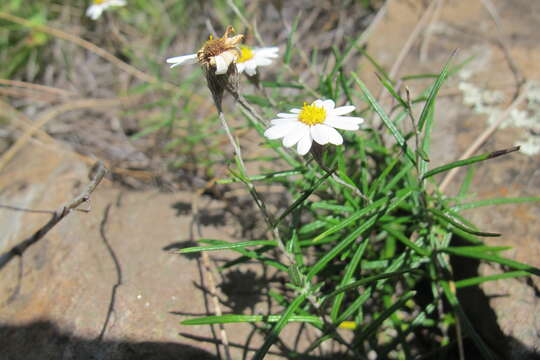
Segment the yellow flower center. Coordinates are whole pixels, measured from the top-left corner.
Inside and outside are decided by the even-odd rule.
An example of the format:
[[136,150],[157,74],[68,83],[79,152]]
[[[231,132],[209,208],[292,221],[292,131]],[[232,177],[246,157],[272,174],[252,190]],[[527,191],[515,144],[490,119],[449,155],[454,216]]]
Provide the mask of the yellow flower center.
[[108,0],[93,0],[93,2],[95,5],[99,5],[107,1]]
[[241,63],[249,60],[253,58],[254,56],[252,49],[246,46],[241,46],[240,49],[241,50],[241,54],[238,60],[237,59],[237,63]]
[[298,116],[299,121],[311,126],[318,124],[323,123],[326,118],[326,113],[325,109],[321,107],[317,107],[316,105],[309,105],[305,102]]

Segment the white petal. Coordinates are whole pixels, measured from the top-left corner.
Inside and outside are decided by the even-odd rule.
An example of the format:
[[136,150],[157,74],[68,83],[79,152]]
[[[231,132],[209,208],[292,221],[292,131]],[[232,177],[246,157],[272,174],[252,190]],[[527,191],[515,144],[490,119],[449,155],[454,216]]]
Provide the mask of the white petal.
[[91,5],[87,10],[86,12],[86,16],[90,17],[91,19],[96,20],[100,17],[104,9],[103,6],[97,5]]
[[255,61],[251,62],[255,66],[266,66],[271,65],[273,61],[269,59],[265,58],[261,58],[263,59],[256,59]]
[[328,142],[335,145],[340,145],[343,143],[343,139],[339,132],[333,128],[329,126],[323,125],[321,123],[321,126],[326,126],[325,133],[328,139]]
[[308,153],[312,145],[312,140],[311,136],[309,132],[307,132],[299,141],[297,147],[297,151],[299,155],[304,155]]
[[265,131],[264,135],[271,140],[280,138],[285,136],[296,129],[298,122],[292,122],[290,123],[286,123],[272,126]]
[[254,63],[252,66],[248,66],[251,64],[247,64],[247,66],[245,68],[245,73],[250,76],[254,76],[256,73],[256,66]]
[[301,109],[294,108],[289,111],[292,113],[297,114],[301,112]]
[[347,114],[355,110],[355,106],[350,105],[348,106],[344,106],[335,108],[332,112],[333,115],[342,115]]
[[297,118],[298,115],[293,113],[292,114],[290,113],[278,113],[277,116],[281,118]]
[[227,64],[225,58],[220,55],[214,57],[216,68],[215,74],[218,75],[222,75],[227,73],[228,67],[229,64]]
[[351,122],[357,123],[358,124],[362,124],[364,121],[364,119],[360,117],[341,116],[331,116],[334,118],[341,120],[345,120]]
[[331,113],[333,110],[335,106],[335,104],[333,100],[327,99],[329,100],[325,100],[321,102],[322,106],[328,113]]
[[325,126],[321,124],[316,124],[310,128],[310,132],[313,139],[313,140],[322,145],[326,145],[329,141],[329,137],[328,139],[327,132],[328,126]]
[[260,56],[268,58],[274,58],[278,57],[279,49],[278,47],[268,47],[264,48],[253,48],[254,56]]
[[349,120],[349,119],[336,116],[330,116],[325,119],[324,124],[335,128],[346,130],[357,130],[359,129],[358,122]]
[[191,55],[186,55],[174,57],[166,59],[166,63],[172,64],[171,67],[172,68],[182,64],[193,64],[197,62],[197,55],[195,54],[189,54]]
[[317,99],[319,100],[315,100],[311,105],[314,105],[318,107],[323,107],[322,104],[323,104],[323,100]]
[[236,63],[237,72],[239,73],[239,74],[243,72],[245,68],[245,63]]
[[299,142],[303,137],[308,136],[309,136],[309,128],[307,125],[300,123],[297,124],[301,125],[294,131],[290,133],[283,138],[283,144],[285,147],[289,147],[293,146]]
[[298,119],[294,118],[279,118],[277,119],[272,119],[271,122],[272,125],[277,125],[287,123],[299,122]]

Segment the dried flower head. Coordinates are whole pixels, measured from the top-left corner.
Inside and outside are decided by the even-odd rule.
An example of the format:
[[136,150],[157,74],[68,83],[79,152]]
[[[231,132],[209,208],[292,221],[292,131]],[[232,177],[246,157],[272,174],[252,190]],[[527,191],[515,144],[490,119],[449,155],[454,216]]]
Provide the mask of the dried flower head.
[[230,65],[240,57],[241,53],[240,49],[238,47],[243,38],[242,34],[230,36],[235,32],[233,26],[228,26],[223,36],[223,37],[216,39],[210,38],[197,53],[197,58],[200,64],[207,67],[208,69],[215,68],[216,75],[221,75],[226,73]]
[[200,50],[195,54],[186,55],[169,58],[165,61],[171,65],[171,68],[182,64],[199,62],[207,71],[214,69],[216,75],[221,75],[226,74],[231,63],[235,62],[241,55],[241,51],[238,47],[243,38],[242,34],[230,36],[235,32],[233,26],[228,26],[223,36],[223,37],[215,39],[211,36],[204,44]]
[[238,46],[244,37],[242,34],[234,35],[234,27],[228,26],[223,36],[220,38],[215,39],[211,36],[196,54],[185,55],[176,57],[169,58],[165,61],[171,65],[171,68],[182,64],[199,62],[204,69],[207,80],[208,86],[212,94],[217,107],[221,110],[221,102],[224,90],[228,89],[235,92],[236,91],[238,79],[236,66],[234,64],[242,54]]

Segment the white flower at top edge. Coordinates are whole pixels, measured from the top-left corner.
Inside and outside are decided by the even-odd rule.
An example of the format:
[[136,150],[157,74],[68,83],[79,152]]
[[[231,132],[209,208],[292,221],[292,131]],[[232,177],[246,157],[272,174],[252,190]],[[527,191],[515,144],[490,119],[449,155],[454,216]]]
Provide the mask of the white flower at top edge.
[[117,7],[126,5],[126,0],[93,0],[91,5],[88,8],[86,12],[86,16],[90,17],[91,19],[96,20],[100,17],[104,10],[110,7]]
[[343,138],[336,129],[349,130],[358,130],[361,123],[365,120],[359,117],[342,116],[355,110],[355,107],[350,105],[336,108],[333,100],[317,100],[310,104],[305,103],[301,109],[291,109],[289,113],[281,113],[277,114],[278,118],[271,120],[272,126],[265,131],[264,135],[270,139],[276,139],[283,138],[282,142],[285,147],[291,147],[297,144],[297,150],[300,155],[304,155],[308,153],[314,141],[322,145],[329,143],[340,146],[343,142]]
[[238,73],[244,72],[250,76],[254,76],[256,73],[256,68],[259,66],[266,66],[271,65],[274,59],[278,58],[279,48],[277,47],[251,48],[246,46],[240,46],[241,54],[236,63]]

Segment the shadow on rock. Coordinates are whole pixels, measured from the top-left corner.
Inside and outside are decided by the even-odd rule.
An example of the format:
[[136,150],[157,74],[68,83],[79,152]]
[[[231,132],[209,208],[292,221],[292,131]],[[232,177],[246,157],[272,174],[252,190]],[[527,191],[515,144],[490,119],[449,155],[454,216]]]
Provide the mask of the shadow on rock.
[[256,304],[261,301],[261,295],[268,284],[268,280],[262,277],[259,277],[254,271],[248,270],[244,272],[239,270],[233,270],[225,274],[225,279],[220,285],[221,290],[228,298],[226,305],[230,307],[233,313],[242,313],[245,309],[249,308],[253,311]]
[[39,321],[22,326],[0,325],[0,346],[1,358],[5,360],[39,360],[58,359],[95,360],[99,359],[116,360],[179,360],[197,359],[204,360],[214,360],[218,358],[205,351],[191,346],[178,343],[156,342],[136,342],[119,340],[113,341],[98,341],[76,337],[62,331],[54,324],[48,321]]

